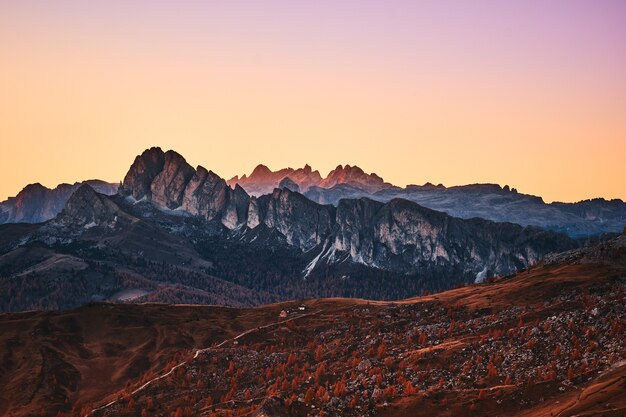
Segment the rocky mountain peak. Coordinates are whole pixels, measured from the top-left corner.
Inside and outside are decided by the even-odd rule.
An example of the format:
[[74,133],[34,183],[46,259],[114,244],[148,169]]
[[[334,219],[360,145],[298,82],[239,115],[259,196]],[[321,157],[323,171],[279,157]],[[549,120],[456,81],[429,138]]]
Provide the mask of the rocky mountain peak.
[[391,184],[385,183],[383,179],[375,173],[369,174],[365,173],[360,167],[347,164],[345,166],[339,165],[329,173],[327,177],[320,182],[319,186],[323,188],[331,188],[340,184],[348,184],[369,192],[374,192],[391,187]]
[[223,178],[201,166],[195,169],[178,153],[171,150],[164,152],[159,148],[152,148],[145,151],[135,159],[124,180],[120,194],[139,200],[144,199],[163,209],[176,210],[180,209],[190,214],[202,217],[208,221],[218,219],[229,228],[234,228],[245,221],[245,213],[248,205],[249,197],[241,187],[230,188]]
[[251,179],[253,177],[260,178],[268,176],[271,176],[273,172],[265,165],[261,164],[258,164],[252,172],[250,176]]
[[80,227],[88,229],[92,227],[101,226],[111,226],[117,223],[122,218],[130,222],[130,216],[121,210],[109,197],[98,193],[88,184],[84,184],[74,191],[61,213],[53,221],[53,226]]
[[37,182],[37,183],[28,184],[22,189],[18,195],[23,194],[35,192],[39,192],[49,190],[49,189],[41,184],[41,183]]
[[151,185],[153,180],[163,169],[165,162],[165,153],[158,147],[153,147],[146,150],[140,155],[136,157],[124,179],[119,192],[124,195],[133,197],[136,201],[144,198],[150,200],[152,196]]

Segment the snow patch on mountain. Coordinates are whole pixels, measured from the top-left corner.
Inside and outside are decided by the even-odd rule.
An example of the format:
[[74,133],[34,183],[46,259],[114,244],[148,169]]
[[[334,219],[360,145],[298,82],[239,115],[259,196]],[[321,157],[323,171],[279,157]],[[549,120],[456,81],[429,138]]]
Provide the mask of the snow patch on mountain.
[[481,271],[476,274],[476,278],[474,282],[477,283],[483,283],[486,278],[488,269],[486,265]]

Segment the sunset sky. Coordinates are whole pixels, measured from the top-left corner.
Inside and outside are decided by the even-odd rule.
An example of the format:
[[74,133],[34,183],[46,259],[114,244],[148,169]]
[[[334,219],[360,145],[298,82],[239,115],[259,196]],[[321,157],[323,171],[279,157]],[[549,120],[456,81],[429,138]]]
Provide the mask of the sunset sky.
[[339,164],[355,164],[398,185],[432,183],[455,185],[480,182],[504,183],[548,200],[573,201],[594,197],[626,199],[626,1],[441,1],[344,1],[332,0],[310,1],[64,1],[0,0],[0,200],[15,194],[28,183],[39,182],[47,186],[93,178],[119,182],[138,153],[151,146],[177,150],[193,165],[201,164],[226,178],[249,172],[260,162],[274,169],[308,163],[325,174]]

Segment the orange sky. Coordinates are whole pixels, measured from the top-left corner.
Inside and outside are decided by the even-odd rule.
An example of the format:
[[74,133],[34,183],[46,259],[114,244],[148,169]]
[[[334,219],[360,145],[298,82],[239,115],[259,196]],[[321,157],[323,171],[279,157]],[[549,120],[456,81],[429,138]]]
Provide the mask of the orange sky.
[[356,3],[318,2],[315,6],[270,0],[263,8],[237,1],[212,5],[189,1],[175,7],[167,2],[118,2],[97,6],[71,1],[50,2],[26,1],[0,4],[0,200],[15,194],[27,183],[40,182],[47,186],[91,178],[120,181],[137,153],[152,145],[179,151],[193,165],[201,164],[226,178],[249,172],[260,162],[274,169],[308,163],[325,174],[338,164],[355,164],[398,185],[429,182],[453,185],[481,182],[508,184],[522,192],[543,196],[546,201],[575,201],[591,197],[626,198],[626,52],[625,7],[619,2],[552,2],[549,11],[541,1],[514,8],[484,1],[471,8],[460,2],[398,2],[392,10],[385,1]]

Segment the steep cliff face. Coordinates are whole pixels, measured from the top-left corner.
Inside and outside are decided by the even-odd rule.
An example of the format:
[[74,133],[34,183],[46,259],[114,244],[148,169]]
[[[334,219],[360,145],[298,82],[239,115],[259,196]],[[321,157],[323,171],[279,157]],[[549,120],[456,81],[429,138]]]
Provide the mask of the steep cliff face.
[[119,193],[132,197],[137,200],[144,198],[150,200],[152,196],[151,189],[151,184],[154,179],[163,169],[165,162],[165,154],[159,147],[154,147],[144,151],[142,154],[137,156],[134,161],[124,179]]
[[333,249],[348,253],[353,261],[368,264],[373,264],[375,257],[375,247],[373,238],[375,234],[373,221],[377,214],[382,208],[384,204],[368,199],[361,199],[357,200],[347,199],[341,201],[337,208],[336,218],[337,228],[334,236]]
[[189,182],[196,172],[185,160],[182,156],[175,152],[170,150],[164,154],[164,162],[162,170],[153,178],[150,184],[150,189],[152,196],[152,201],[156,204],[171,209],[175,209],[181,206],[186,187]]
[[49,200],[46,198],[48,190],[49,189],[38,183],[28,185],[19,193],[12,202],[11,219],[7,218],[7,222],[21,222],[26,219],[35,219],[44,217],[44,213],[54,209],[56,202],[55,200]]
[[137,157],[130,168],[120,189],[120,194],[139,200],[144,199],[161,208],[172,210],[181,210],[190,214],[201,217],[208,221],[218,219],[227,227],[232,229],[246,223],[249,197],[241,187],[230,188],[222,178],[201,166],[195,169],[189,165],[183,157],[174,151],[163,152],[160,148],[151,148]]
[[5,223],[40,223],[51,219],[61,212],[61,211],[74,191],[84,184],[88,184],[100,193],[108,195],[115,194],[119,185],[97,180],[87,180],[89,181],[79,182],[72,184],[60,184],[52,190],[38,183],[26,186],[17,196],[0,203],[0,224]]
[[182,204],[182,208],[191,214],[200,216],[210,221],[219,214],[227,204],[228,198],[228,187],[223,179],[211,171],[209,171],[203,167],[198,167],[195,173],[184,189]]
[[248,212],[248,227],[255,227],[262,224],[283,234],[289,244],[298,247],[303,250],[308,250],[323,242],[331,233],[334,227],[335,213],[335,207],[320,205],[309,200],[301,194],[285,189],[275,189],[272,194],[263,196],[251,202]]
[[[326,251],[347,253],[352,261],[379,268],[416,271],[426,267],[463,265],[464,269],[473,272],[479,280],[482,275],[511,272],[537,262],[547,253],[575,247],[575,243],[563,235],[530,227],[526,228],[508,223],[496,223],[480,219],[464,220],[425,208],[406,200],[397,199],[385,204],[363,198],[358,200],[341,200],[337,208],[337,225],[332,246],[328,246]],[[343,259],[334,253],[322,255],[321,259]]]
[[247,223],[247,215],[250,198],[243,188],[237,185],[232,189],[227,186],[227,201],[222,218],[222,223],[231,230]]
[[[309,249],[318,244],[330,234],[334,223],[334,208],[320,205],[285,187],[258,199],[250,197],[242,187],[237,184],[232,188],[218,175],[200,166],[194,170],[180,155],[173,151],[164,152],[159,148],[151,148],[136,158],[128,173],[120,190],[120,194],[139,199],[144,198],[159,207],[174,210],[180,209],[192,215],[201,217],[208,221],[219,219],[229,230],[244,225],[250,228],[254,228],[261,224],[271,229],[275,229],[285,236],[288,243],[303,249]],[[254,170],[254,177],[259,178],[272,172],[262,166]],[[305,174],[311,174],[309,166]],[[292,180],[289,185],[295,185]]]

